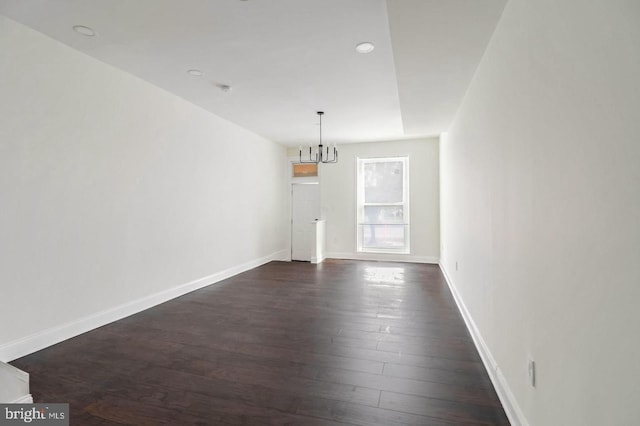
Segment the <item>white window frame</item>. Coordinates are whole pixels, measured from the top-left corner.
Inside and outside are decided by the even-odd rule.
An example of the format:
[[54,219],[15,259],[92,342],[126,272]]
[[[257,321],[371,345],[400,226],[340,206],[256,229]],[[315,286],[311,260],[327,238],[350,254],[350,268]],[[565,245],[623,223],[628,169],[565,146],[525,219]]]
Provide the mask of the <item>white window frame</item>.
[[[356,186],[357,190],[356,219],[357,238],[356,243],[357,252],[368,253],[410,254],[410,203],[409,196],[410,192],[409,185],[409,155],[405,156],[397,156],[364,158],[356,157]],[[405,231],[405,243],[404,247],[396,248],[368,248],[363,246],[364,228],[365,223],[364,206],[402,206],[404,219]],[[397,162],[399,161],[403,162],[403,201],[396,203],[364,203],[364,165],[369,163],[380,162]]]

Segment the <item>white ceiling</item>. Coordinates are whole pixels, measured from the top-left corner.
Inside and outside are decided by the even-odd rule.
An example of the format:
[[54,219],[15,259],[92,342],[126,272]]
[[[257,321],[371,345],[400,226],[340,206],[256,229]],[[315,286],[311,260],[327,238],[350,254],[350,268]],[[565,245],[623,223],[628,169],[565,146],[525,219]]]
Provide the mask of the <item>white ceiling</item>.
[[[0,13],[98,59],[139,77],[271,140],[291,146],[317,141],[318,133],[316,111],[323,110],[323,139],[328,142],[344,143],[412,138],[435,135],[447,130],[499,19],[507,0],[83,0],[0,0]],[[363,40],[375,43],[375,51],[366,55],[355,53],[355,45]],[[96,37],[85,37],[73,31],[73,25],[86,25],[96,30]],[[202,77],[189,76],[185,71],[196,68],[205,72]],[[217,88],[218,83],[230,85],[233,89],[226,93]]]

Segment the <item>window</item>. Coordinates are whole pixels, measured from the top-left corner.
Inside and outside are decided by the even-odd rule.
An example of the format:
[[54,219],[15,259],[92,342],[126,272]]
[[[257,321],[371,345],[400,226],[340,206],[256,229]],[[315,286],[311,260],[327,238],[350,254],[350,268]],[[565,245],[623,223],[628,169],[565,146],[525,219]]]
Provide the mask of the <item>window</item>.
[[316,164],[292,163],[292,177],[314,177],[318,176],[318,165]]
[[405,253],[410,252],[409,237],[409,218],[408,157],[389,157],[357,159],[357,251],[362,252]]

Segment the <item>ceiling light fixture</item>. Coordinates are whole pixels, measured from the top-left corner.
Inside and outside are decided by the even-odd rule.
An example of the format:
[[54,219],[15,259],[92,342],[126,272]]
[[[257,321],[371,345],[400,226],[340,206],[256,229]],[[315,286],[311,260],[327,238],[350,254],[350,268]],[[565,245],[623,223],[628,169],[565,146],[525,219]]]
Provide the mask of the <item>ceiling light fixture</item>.
[[203,71],[202,71],[198,69],[191,69],[187,70],[187,72],[189,75],[198,77],[203,75],[204,74]]
[[76,25],[71,28],[78,33],[88,37],[92,37],[96,35],[95,31],[91,28],[86,26],[80,25]]
[[374,50],[375,46],[373,43],[369,42],[363,42],[356,45],[356,51],[363,54],[370,53]]
[[309,144],[309,160],[302,160],[302,147],[299,148],[299,162],[302,163],[338,163],[338,152],[335,142],[333,148],[333,157],[330,157],[330,148],[328,145],[326,148],[326,154],[323,150],[322,137],[322,115],[324,115],[324,112],[318,110],[317,114],[319,117],[320,134],[318,147],[315,149],[312,148],[311,144]]

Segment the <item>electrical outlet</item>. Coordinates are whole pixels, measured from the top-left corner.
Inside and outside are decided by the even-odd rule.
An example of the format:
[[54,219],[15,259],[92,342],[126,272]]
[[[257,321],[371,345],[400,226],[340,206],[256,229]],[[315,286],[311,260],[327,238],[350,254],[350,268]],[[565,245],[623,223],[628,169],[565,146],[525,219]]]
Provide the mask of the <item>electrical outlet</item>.
[[535,361],[529,359],[528,364],[528,372],[529,382],[532,387],[536,387],[536,368]]

